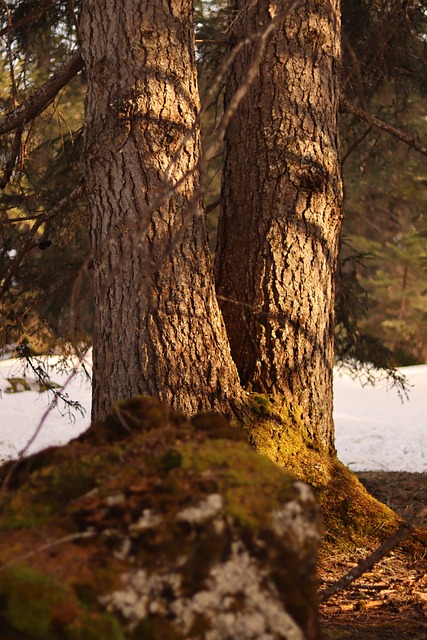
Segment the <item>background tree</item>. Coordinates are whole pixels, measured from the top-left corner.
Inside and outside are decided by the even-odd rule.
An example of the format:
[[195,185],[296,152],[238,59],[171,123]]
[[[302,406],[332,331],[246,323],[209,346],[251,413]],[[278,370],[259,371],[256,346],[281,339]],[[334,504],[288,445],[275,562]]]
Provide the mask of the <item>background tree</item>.
[[[425,36],[427,25],[427,3],[423,0],[393,2],[359,0],[355,2],[343,2],[344,55],[343,90],[346,100],[342,102],[341,135],[343,151],[343,172],[346,196],[343,230],[345,241],[342,245],[339,296],[338,349],[351,364],[358,358],[366,365],[370,361],[379,364],[393,366],[426,361],[427,345],[424,329],[426,305],[425,288],[425,248],[426,219],[425,215],[427,163],[427,150],[422,141],[425,137],[427,49]],[[361,285],[369,295],[358,299],[350,291],[360,290]],[[351,314],[351,308],[357,309],[357,318]],[[358,281],[355,290],[350,284]]]
[[[18,1],[3,4],[1,28],[4,58],[0,79],[2,90],[2,121],[1,156],[2,162],[0,204],[0,289],[1,343],[15,343],[22,354],[53,350],[59,337],[63,346],[71,339],[78,342],[90,336],[92,324],[91,279],[82,267],[90,253],[86,227],[85,208],[79,196],[79,184],[82,172],[81,164],[85,83],[82,75],[76,75],[83,65],[80,57],[74,54],[68,63],[64,61],[76,45],[75,18],[71,3]],[[75,293],[80,300],[78,309],[70,303],[78,274],[82,285]],[[36,87],[42,88],[37,100],[33,96]]]

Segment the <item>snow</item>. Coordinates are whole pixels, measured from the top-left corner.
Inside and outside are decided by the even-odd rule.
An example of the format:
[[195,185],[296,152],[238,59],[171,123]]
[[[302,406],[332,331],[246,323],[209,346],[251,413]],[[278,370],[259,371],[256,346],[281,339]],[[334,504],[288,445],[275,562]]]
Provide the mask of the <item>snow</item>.
[[[40,394],[38,390],[23,391],[16,393],[9,393],[5,390],[11,385],[6,378],[21,378],[25,375],[25,379],[31,387],[36,387],[35,375],[30,371],[23,371],[22,363],[15,359],[5,359],[0,362],[0,461],[17,458],[25,448],[25,456],[50,446],[65,444],[87,429],[90,419],[91,393],[91,384],[84,367],[90,372],[91,368],[90,360],[86,361],[83,366],[76,360],[70,361],[68,371],[60,366],[61,361],[58,356],[41,359],[48,368],[51,381],[65,386],[64,391],[70,399],[80,403],[83,414],[75,409],[67,410],[67,406],[60,400],[56,406],[52,407],[53,393],[47,390]],[[32,440],[40,425],[39,431],[33,442],[27,447],[28,443]]]
[[[410,386],[409,399],[402,402],[395,389],[389,389],[384,381],[374,386],[362,386],[361,382],[337,371],[334,378],[336,445],[339,458],[354,471],[373,470],[427,472],[427,364],[399,369],[407,378]],[[85,416],[73,409],[70,416],[62,402],[49,410],[49,404],[53,398],[52,393],[32,390],[15,393],[6,393],[9,384],[6,378],[23,376],[21,363],[13,359],[0,360],[0,461],[17,458],[24,449],[26,455],[50,446],[64,444],[86,430],[90,419],[90,381],[78,360],[69,363],[77,368],[73,373],[58,370],[60,359],[55,357],[43,360],[49,368],[52,381],[66,386],[65,391],[71,399],[80,403]],[[36,387],[31,372],[26,371],[26,380]],[[90,371],[91,363],[89,357],[85,363],[85,368]]]
[[427,472],[427,365],[418,365],[399,369],[406,377],[410,387],[407,399],[400,399],[396,389],[390,389],[384,381],[373,386],[363,386],[359,380],[353,380],[347,375],[335,375],[334,386],[335,407],[334,414],[336,433],[336,448],[340,459],[350,468],[355,471],[373,470]]

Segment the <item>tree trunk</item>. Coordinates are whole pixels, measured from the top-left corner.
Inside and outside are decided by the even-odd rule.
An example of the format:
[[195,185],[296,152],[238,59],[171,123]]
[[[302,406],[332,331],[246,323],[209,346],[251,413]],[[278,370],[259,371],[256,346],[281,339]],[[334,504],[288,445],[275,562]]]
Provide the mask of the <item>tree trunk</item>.
[[[334,280],[342,212],[342,191],[338,141],[337,114],[339,95],[340,25],[339,1],[305,0],[277,29],[268,45],[258,76],[236,113],[226,134],[221,213],[219,224],[216,263],[217,288],[232,351],[243,385],[259,392],[284,394],[290,402],[301,407],[307,429],[320,445],[333,448],[332,394],[334,307]],[[233,0],[234,20],[230,35],[232,45],[255,32],[279,11],[282,4],[262,0],[256,3]],[[227,81],[225,106],[233,94],[251,57],[249,46],[231,67]]]
[[[203,211],[199,202],[192,208],[197,187],[197,165],[199,150],[199,133],[195,121],[198,105],[198,93],[195,69],[191,0],[161,0],[110,2],[106,0],[87,0],[83,4],[80,34],[88,81],[86,104],[86,163],[85,188],[88,204],[90,233],[94,256],[95,312],[93,395],[93,420],[101,419],[114,401],[140,393],[149,394],[188,414],[204,409],[227,410],[241,392],[237,371],[232,361],[223,323],[216,300]],[[149,209],[161,195],[178,183],[166,201]],[[184,224],[186,228],[182,238],[176,235]]]

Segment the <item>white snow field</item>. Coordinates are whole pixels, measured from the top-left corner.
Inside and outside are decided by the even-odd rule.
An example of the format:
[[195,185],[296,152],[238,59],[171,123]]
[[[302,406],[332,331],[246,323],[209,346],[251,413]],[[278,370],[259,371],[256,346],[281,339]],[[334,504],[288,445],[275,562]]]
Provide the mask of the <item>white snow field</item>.
[[410,386],[408,399],[401,400],[396,389],[390,389],[386,382],[379,382],[374,386],[363,386],[359,380],[353,380],[347,375],[336,374],[334,382],[335,405],[334,414],[336,433],[336,448],[340,459],[351,469],[357,471],[373,470],[427,472],[427,364],[400,368],[399,371],[405,375]]
[[[427,364],[399,369],[405,374],[411,387],[408,400],[402,402],[395,389],[388,389],[386,382],[378,383],[376,387],[362,386],[361,382],[336,372],[334,384],[335,404],[336,445],[339,458],[354,471],[374,470],[427,472]],[[0,461],[18,457],[25,448],[25,456],[49,446],[63,444],[76,437],[88,427],[90,418],[90,381],[79,365],[79,370],[67,385],[65,390],[70,399],[78,401],[86,412],[84,416],[74,410],[72,421],[61,402],[49,412],[41,427],[39,427],[52,399],[52,393],[27,390],[17,393],[7,393],[10,384],[6,378],[18,378],[23,376],[21,365],[16,359],[0,360]],[[69,379],[70,373],[56,372],[57,356],[44,361],[51,369],[51,380],[62,385]],[[35,388],[33,374],[27,370],[25,381]],[[85,366],[90,372],[91,362],[89,357]]]

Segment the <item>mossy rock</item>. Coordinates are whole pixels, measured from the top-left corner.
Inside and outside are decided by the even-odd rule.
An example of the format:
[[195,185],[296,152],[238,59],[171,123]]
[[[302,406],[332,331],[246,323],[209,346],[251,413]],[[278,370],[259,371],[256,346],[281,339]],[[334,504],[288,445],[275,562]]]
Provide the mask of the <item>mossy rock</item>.
[[[0,573],[0,623],[11,637],[50,639],[89,640],[93,637],[132,640],[198,638],[280,639],[313,640],[319,637],[316,604],[315,560],[320,528],[317,506],[309,487],[251,448],[242,431],[228,426],[221,417],[205,415],[191,422],[150,399],[139,397],[114,408],[108,419],[69,445],[35,455],[16,469],[0,519],[0,562],[11,566]],[[19,612],[20,592],[29,614],[25,616]],[[38,625],[30,622],[39,616]],[[24,557],[27,566],[18,563]]]

